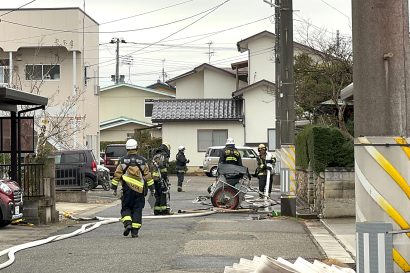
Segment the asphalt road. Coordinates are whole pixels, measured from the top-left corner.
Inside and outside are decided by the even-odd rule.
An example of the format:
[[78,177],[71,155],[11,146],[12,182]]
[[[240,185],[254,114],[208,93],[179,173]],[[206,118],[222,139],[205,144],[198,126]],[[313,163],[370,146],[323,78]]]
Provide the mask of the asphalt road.
[[[204,217],[143,220],[143,224],[139,238],[122,237],[122,223],[106,225],[88,233],[65,240],[22,251],[17,253],[15,263],[2,271],[15,273],[40,272],[157,272],[165,273],[188,272],[223,272],[225,266],[238,262],[240,258],[250,258],[264,254],[273,257],[282,257],[289,260],[293,260],[300,256],[306,259],[322,259],[323,257],[301,222],[295,219],[282,217],[257,220],[248,213],[219,213]],[[203,209],[208,206],[191,202],[199,195],[206,195],[206,189],[212,182],[212,178],[204,177],[186,177],[189,181],[184,188],[186,192],[176,193],[176,177],[171,177],[172,186],[171,203],[174,210]],[[100,212],[98,216],[113,217],[119,217],[119,205]],[[110,199],[109,193],[101,190],[95,190],[91,195],[98,199],[99,195]],[[81,224],[74,224],[58,233],[67,233],[79,228]],[[153,215],[147,203],[144,211],[144,215]]]

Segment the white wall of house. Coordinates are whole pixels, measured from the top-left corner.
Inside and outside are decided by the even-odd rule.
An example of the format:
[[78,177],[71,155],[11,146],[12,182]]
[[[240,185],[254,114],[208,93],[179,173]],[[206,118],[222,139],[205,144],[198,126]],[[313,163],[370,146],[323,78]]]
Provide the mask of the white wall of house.
[[145,117],[145,99],[168,99],[173,97],[151,92],[135,87],[131,87],[126,85],[117,85],[119,86],[103,90],[100,94],[100,118],[101,122],[118,118],[122,116],[151,124],[151,117]]
[[274,48],[274,39],[268,36],[264,36],[257,39],[253,39],[248,42],[249,70],[249,80],[248,78],[249,85],[259,81],[264,79],[271,82],[275,82],[275,71]]
[[124,143],[127,139],[128,134],[134,135],[135,129],[139,129],[144,127],[146,126],[139,125],[134,123],[131,123],[120,126],[118,126],[100,131],[100,137],[101,141],[124,141]]
[[171,160],[175,160],[178,146],[182,145],[186,147],[185,155],[190,160],[189,167],[200,167],[203,163],[205,151],[198,151],[198,130],[203,129],[221,130],[228,129],[228,137],[233,137],[235,140],[237,145],[240,146],[244,144],[244,130],[243,126],[240,122],[236,121],[229,122],[225,121],[201,122],[196,122],[192,121],[190,122],[169,122],[163,123],[162,132],[163,141],[169,143],[171,146]]
[[236,89],[236,80],[234,76],[224,72],[217,71],[210,69],[204,69],[204,98],[232,98],[232,94]]
[[[2,19],[22,24],[44,28],[71,30],[77,30],[82,29],[84,18],[84,24],[87,32],[97,32],[96,34],[87,33],[84,37],[89,40],[88,36],[97,36],[98,39],[98,24],[87,16],[84,17],[84,13],[78,8],[51,8],[49,9],[25,9],[13,10],[13,12],[2,16]],[[11,24],[0,24],[0,34],[8,33],[4,37],[8,38],[1,42],[1,48],[5,51],[16,51],[22,46],[30,46],[37,45],[41,47],[48,46],[53,46],[64,45],[70,50],[82,51],[83,47],[82,41],[83,37],[81,31],[75,32],[52,32],[41,29],[23,27]],[[89,45],[85,44],[86,47],[90,46],[93,47],[96,45]]]
[[268,143],[268,128],[273,129],[275,128],[275,99],[273,87],[261,85],[251,90],[246,91],[243,95],[245,108],[245,143],[247,144]]
[[200,71],[200,72],[192,74],[183,78],[177,80],[176,83],[176,90],[177,88],[176,97],[178,99],[193,99],[204,98],[204,71]]
[[[89,66],[96,63],[99,56],[98,50],[94,50],[99,44],[98,32],[99,28],[97,23],[77,8],[55,9],[21,9],[5,15],[3,19],[14,21],[24,24],[33,25],[45,28],[66,29],[81,29],[84,23],[88,31],[93,32],[83,36],[81,33],[59,32],[50,33],[50,31],[39,29],[30,29],[13,25],[5,26],[4,24],[0,25],[0,37],[8,37],[7,41],[0,41],[0,58],[9,60],[11,55],[11,61],[13,68],[11,87],[21,89],[29,92],[33,90],[32,86],[40,86],[38,94],[49,98],[49,103],[47,111],[51,114],[58,112],[68,96],[72,95],[74,88],[85,91],[78,101],[76,108],[70,115],[85,116],[85,119],[80,121],[82,126],[86,126],[85,130],[78,131],[74,138],[79,144],[86,145],[88,140],[92,137],[94,145],[98,146],[99,127],[98,104],[99,98],[96,94],[98,83],[98,66]],[[45,65],[60,64],[60,78],[56,80],[40,80],[34,81],[26,79],[25,70],[27,64],[40,64]],[[87,73],[88,80],[85,85],[84,66],[88,66]],[[73,52],[75,52],[76,59],[75,70],[73,68]],[[97,147],[89,147],[95,149]]]

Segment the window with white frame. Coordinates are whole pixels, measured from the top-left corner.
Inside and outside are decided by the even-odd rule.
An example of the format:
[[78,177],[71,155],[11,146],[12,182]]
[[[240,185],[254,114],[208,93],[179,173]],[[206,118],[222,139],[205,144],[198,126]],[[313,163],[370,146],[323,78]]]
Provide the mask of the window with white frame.
[[227,137],[228,137],[228,130],[215,130],[209,129],[211,130],[205,129],[207,130],[198,130],[197,132],[198,142],[198,152],[205,152],[209,146],[221,146],[225,145]]
[[29,64],[25,66],[26,80],[59,80],[60,78],[60,65],[54,64],[56,65],[34,64]]
[[145,117],[148,118],[152,117],[152,115],[154,100],[152,99],[145,99],[144,107],[145,111]]

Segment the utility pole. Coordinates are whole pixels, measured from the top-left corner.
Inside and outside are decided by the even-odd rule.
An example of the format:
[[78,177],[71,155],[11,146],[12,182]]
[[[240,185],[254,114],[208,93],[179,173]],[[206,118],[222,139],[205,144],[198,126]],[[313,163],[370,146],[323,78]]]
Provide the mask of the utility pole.
[[[409,55],[410,51],[409,38],[409,19],[408,0],[398,1],[385,1],[364,0],[352,2],[353,51],[354,59],[353,70],[354,82],[355,178],[355,183],[357,250],[357,272],[410,272],[410,242],[408,230],[410,226],[410,144],[410,82]],[[381,232],[373,236],[375,230]]]
[[110,42],[111,43],[113,44],[116,43],[116,73],[114,77],[114,81],[116,85],[117,84],[120,82],[119,67],[119,44],[122,43],[126,43],[124,39],[116,38],[112,38]]
[[208,64],[212,63],[211,62],[211,56],[215,55],[214,54],[214,50],[211,51],[211,45],[214,43],[211,41],[207,43],[208,47],[208,54],[207,52],[208,58]]
[[166,72],[165,71],[165,61],[167,60],[163,59],[162,62],[162,82],[165,83],[165,78],[168,76]]
[[130,73],[131,67],[133,64],[133,57],[130,55],[128,55],[123,58],[122,59],[122,63],[128,65],[129,75],[128,82],[131,83],[131,75]]
[[296,217],[296,181],[295,158],[295,120],[294,97],[294,69],[293,64],[294,60],[293,39],[293,7],[292,0],[275,0],[275,4],[270,0],[264,0],[264,2],[269,4],[275,8],[275,31],[276,37],[275,46],[276,56],[275,77],[277,90],[276,95],[276,134],[277,138],[276,151],[280,158],[281,209],[281,215]]

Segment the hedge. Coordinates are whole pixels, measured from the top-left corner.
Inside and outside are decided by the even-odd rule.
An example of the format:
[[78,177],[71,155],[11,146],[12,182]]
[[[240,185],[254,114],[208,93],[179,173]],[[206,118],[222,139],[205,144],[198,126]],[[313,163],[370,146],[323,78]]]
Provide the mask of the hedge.
[[313,171],[317,173],[324,171],[326,167],[354,167],[354,148],[353,141],[344,137],[344,136],[338,128],[319,126],[308,126],[296,136],[296,166],[303,169],[308,169],[309,163],[310,162]]

